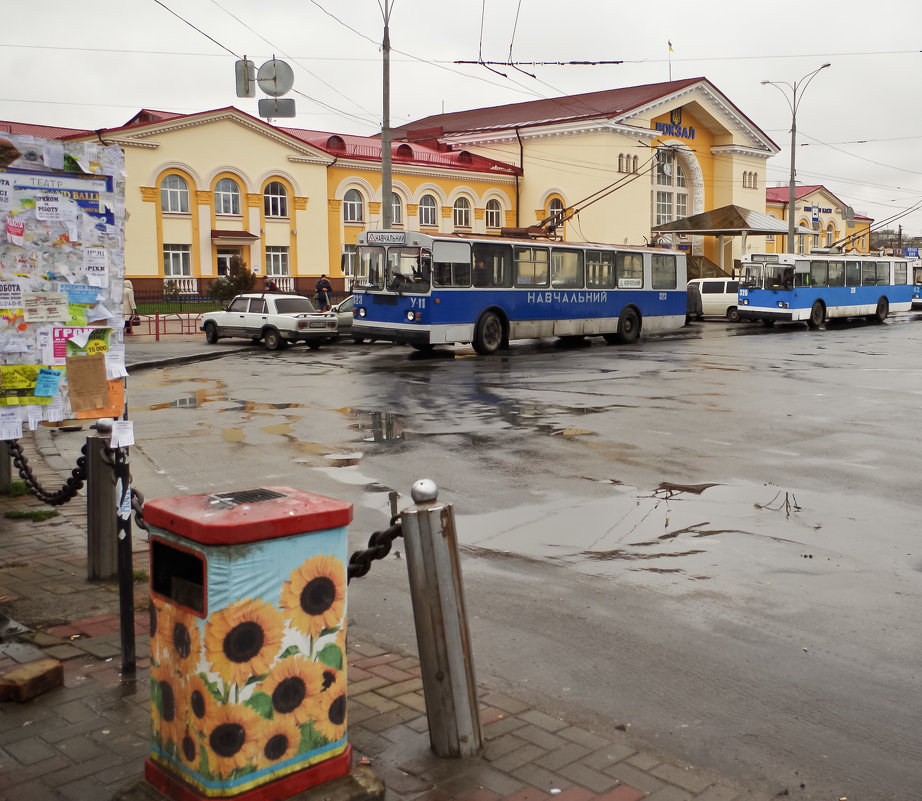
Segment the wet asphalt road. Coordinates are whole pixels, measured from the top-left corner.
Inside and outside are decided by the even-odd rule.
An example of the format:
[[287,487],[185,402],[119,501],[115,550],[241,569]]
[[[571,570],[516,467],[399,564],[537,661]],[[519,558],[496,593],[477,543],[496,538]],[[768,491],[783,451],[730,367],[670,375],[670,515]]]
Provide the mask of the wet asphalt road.
[[[803,328],[697,323],[674,335],[647,338],[632,346],[564,348],[549,340],[516,343],[495,358],[476,357],[467,347],[430,359],[384,343],[252,353],[136,374],[129,382],[129,409],[138,441],[131,454],[135,484],[148,497],[276,485],[294,486],[354,502],[350,546],[357,548],[388,522],[388,490],[399,490],[403,507],[413,480],[432,477],[456,511],[478,678],[560,709],[570,719],[621,725],[651,746],[771,793],[787,790],[792,798],[912,799],[922,784],[920,705],[922,550],[918,544],[919,447],[914,424],[922,397],[922,316],[905,315],[878,326],[853,322],[813,333]],[[350,587],[350,623],[361,636],[398,648],[415,649],[404,562],[394,554]]]

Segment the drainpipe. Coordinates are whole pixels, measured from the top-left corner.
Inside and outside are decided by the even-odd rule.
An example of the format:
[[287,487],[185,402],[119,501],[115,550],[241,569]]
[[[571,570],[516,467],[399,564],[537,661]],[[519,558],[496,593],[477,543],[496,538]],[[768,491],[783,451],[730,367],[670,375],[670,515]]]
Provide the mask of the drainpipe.
[[[519,180],[520,176],[516,174],[516,187],[515,191],[516,197],[516,214],[515,221],[516,227],[520,227],[520,185]],[[519,132],[519,127],[514,128],[519,145],[520,168],[524,176],[524,148],[522,139]]]

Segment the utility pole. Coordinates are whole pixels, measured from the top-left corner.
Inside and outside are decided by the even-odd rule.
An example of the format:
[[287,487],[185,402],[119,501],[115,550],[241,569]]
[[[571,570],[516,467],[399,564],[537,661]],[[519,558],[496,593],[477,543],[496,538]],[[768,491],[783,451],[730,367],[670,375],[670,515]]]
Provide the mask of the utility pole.
[[[796,116],[804,90],[813,78],[822,70],[831,66],[831,63],[825,63],[815,70],[792,83],[784,82],[761,81],[761,85],[772,85],[781,91],[789,105],[792,115],[788,213],[788,253],[795,253],[795,236],[796,222],[795,218],[796,182]],[[786,89],[781,87],[789,88],[791,95],[789,99]]]
[[383,57],[383,105],[381,147],[381,161],[382,183],[381,194],[382,226],[385,231],[391,229],[393,220],[392,160],[391,147],[392,136],[390,126],[390,54],[389,21],[393,0],[382,0],[383,4],[382,9],[384,20],[384,30],[382,47]]

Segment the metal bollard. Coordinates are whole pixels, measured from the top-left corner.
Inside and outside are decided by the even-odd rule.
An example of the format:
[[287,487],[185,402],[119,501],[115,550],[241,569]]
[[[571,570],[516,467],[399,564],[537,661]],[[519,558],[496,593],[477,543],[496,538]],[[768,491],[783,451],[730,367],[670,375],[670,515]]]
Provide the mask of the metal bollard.
[[87,437],[87,497],[86,501],[87,521],[87,580],[112,580],[118,575],[117,525],[114,466],[109,448],[109,434],[99,429],[101,434]]
[[443,758],[475,756],[482,750],[482,737],[470,638],[464,601],[456,532],[452,506],[437,503],[437,487],[431,480],[423,479],[412,485],[411,496],[416,505],[400,512],[416,629],[431,745],[436,755]]
[[0,441],[0,493],[7,493],[11,491],[12,485],[12,458],[10,448],[8,442],[4,441]]

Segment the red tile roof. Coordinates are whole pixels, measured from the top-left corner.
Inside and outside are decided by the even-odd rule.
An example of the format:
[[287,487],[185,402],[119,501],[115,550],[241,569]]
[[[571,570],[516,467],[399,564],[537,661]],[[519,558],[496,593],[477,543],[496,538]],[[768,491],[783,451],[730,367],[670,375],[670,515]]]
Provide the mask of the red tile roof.
[[[448,167],[454,169],[501,174],[521,174],[521,169],[513,165],[461,150],[443,149],[417,143],[410,144],[397,141],[392,144],[392,160],[394,164],[419,164]],[[333,156],[372,161],[381,161],[382,145],[380,137],[368,137],[280,127],[282,131],[308,144]]]
[[[788,202],[790,195],[789,187],[772,187],[766,188],[766,202],[771,203],[779,203],[784,204]],[[814,192],[826,188],[821,185],[811,185],[807,186],[795,186],[795,201],[801,199],[805,196]]]
[[429,116],[395,129],[395,138],[414,138],[411,133],[418,132],[425,139],[457,133],[534,126],[584,119],[623,116],[654,101],[699,83],[711,84],[705,77],[687,79],[609,90]]
[[0,135],[5,133],[10,134],[32,136],[49,139],[65,139],[72,136],[78,136],[93,133],[92,130],[81,129],[7,121],[0,121]]

